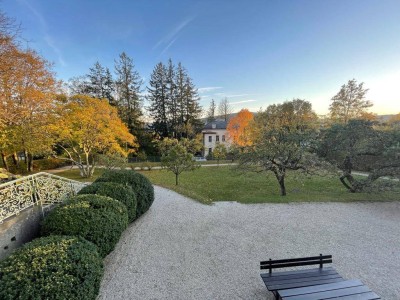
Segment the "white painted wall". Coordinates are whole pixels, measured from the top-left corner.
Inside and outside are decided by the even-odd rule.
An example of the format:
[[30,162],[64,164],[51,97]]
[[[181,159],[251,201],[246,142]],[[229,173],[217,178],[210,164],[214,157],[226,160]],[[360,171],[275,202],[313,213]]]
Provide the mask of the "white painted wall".
[[[203,133],[204,139],[203,143],[204,147],[204,154],[206,157],[209,153],[209,149],[211,148],[213,150],[216,146],[217,142],[215,137],[219,136],[219,143],[220,143],[224,144],[227,148],[231,145],[230,144],[228,137],[228,133],[226,129],[208,129],[202,131]],[[209,141],[209,137],[211,136],[212,141],[210,143]],[[225,141],[221,140],[224,135],[225,137]]]

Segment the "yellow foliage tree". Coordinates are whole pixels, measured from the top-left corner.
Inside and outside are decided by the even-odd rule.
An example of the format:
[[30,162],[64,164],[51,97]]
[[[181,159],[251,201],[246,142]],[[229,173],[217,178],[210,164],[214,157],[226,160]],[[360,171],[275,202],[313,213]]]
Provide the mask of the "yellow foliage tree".
[[109,105],[108,101],[104,99],[102,100],[83,95],[77,95],[69,99],[67,103],[61,105],[58,118],[57,125],[53,125],[53,130],[57,135],[58,144],[65,152],[67,156],[66,160],[70,161],[79,167],[81,177],[90,177],[92,176],[96,166],[98,154],[119,153],[125,156],[128,154],[127,147],[129,144],[131,151],[135,151],[138,145],[135,137],[129,133],[127,126],[120,119],[116,108]]
[[0,151],[5,163],[7,155],[19,151],[24,153],[27,171],[32,171],[32,165],[33,155],[46,153],[51,151],[52,141],[48,132],[48,127],[51,123],[51,119],[54,103],[54,97],[57,86],[57,82],[51,70],[51,65],[33,50],[21,50],[16,47],[11,47],[3,49],[8,54],[2,57],[2,63],[8,68],[1,68],[0,73],[0,123],[2,123],[3,129],[0,138]]
[[231,118],[227,126],[227,130],[230,138],[233,143],[238,146],[250,146],[252,143],[249,137],[249,125],[251,121],[252,121],[254,117],[252,113],[247,109],[242,109],[235,117]]

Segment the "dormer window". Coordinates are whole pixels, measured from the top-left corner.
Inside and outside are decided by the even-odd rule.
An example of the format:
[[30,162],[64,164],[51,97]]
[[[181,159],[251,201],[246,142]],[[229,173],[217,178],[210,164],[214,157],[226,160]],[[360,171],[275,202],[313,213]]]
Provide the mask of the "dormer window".
[[215,129],[216,128],[216,124],[214,123],[212,123],[212,129]]

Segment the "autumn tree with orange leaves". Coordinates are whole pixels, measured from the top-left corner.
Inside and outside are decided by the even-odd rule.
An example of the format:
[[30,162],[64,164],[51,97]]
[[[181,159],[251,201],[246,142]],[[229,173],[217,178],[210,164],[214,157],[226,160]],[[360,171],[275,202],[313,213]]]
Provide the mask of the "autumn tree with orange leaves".
[[0,124],[1,128],[0,143],[0,151],[4,166],[8,169],[7,157],[11,155],[18,168],[17,152],[23,152],[27,171],[32,171],[33,155],[51,152],[52,141],[49,134],[49,128],[53,106],[53,102],[57,87],[57,82],[51,69],[51,65],[35,51],[30,49],[21,49],[16,40],[17,27],[13,27],[13,21],[0,12]]
[[250,131],[249,130],[249,123],[253,120],[254,116],[248,109],[242,109],[235,117],[231,118],[227,126],[227,130],[230,138],[233,144],[242,147],[247,146],[251,146],[252,142],[249,135]]
[[[83,95],[76,95],[60,106],[59,110],[58,121],[53,127],[59,145],[65,152],[67,158],[61,158],[71,162],[78,166],[81,176],[88,178],[92,176],[98,161],[98,154],[119,154],[127,156],[128,152],[134,152],[138,145],[135,137],[129,133],[127,126],[119,119],[117,108],[111,106],[106,99],[98,99]],[[128,151],[128,145],[130,150]]]

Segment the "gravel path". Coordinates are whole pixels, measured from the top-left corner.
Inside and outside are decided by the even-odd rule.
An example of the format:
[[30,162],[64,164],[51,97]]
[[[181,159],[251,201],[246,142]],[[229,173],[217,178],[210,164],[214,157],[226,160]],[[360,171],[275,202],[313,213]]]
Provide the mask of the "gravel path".
[[264,259],[308,256],[321,254],[333,254],[334,266],[341,275],[348,279],[359,278],[384,299],[400,300],[400,202],[366,203],[315,203],[293,204],[241,204],[234,202],[223,202],[208,206],[199,203],[166,189],[155,187],[156,199],[150,210],[124,232],[115,250],[105,259],[105,274],[102,282],[99,299],[273,299],[263,284],[259,274],[259,261]]

